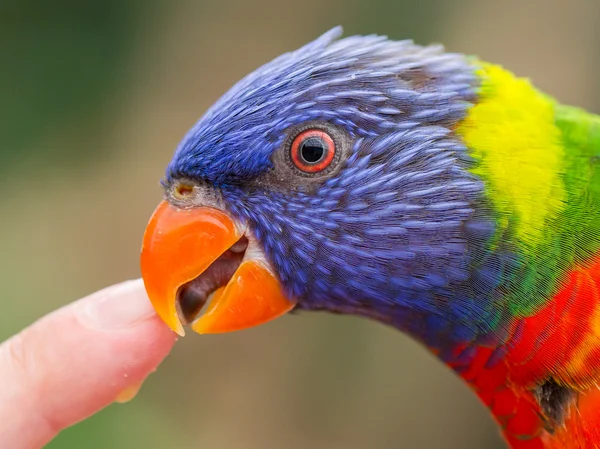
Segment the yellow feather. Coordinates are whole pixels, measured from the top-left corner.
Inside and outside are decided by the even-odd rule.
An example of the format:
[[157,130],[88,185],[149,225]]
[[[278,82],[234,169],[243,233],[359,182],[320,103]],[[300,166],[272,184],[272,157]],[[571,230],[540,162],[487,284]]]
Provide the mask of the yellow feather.
[[534,89],[528,80],[518,78],[499,66],[481,63],[478,73],[482,80],[480,100],[470,111],[467,117],[460,125],[457,131],[462,136],[472,155],[479,162],[472,171],[486,181],[486,191],[500,214],[499,227],[507,227],[509,218],[515,218],[515,235],[519,242],[532,248],[543,240],[544,226],[562,210],[566,196],[562,175],[563,171],[563,148],[559,131],[554,122],[554,106],[552,101]]

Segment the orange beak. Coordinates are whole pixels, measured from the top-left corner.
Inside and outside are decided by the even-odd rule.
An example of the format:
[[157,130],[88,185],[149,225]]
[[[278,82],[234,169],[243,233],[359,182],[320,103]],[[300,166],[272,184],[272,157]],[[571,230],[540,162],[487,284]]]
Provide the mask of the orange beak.
[[[225,213],[214,208],[204,207],[189,209],[179,209],[163,200],[159,205],[150,220],[144,235],[141,256],[141,270],[147,293],[157,313],[168,326],[180,335],[184,335],[182,317],[185,321],[186,312],[182,311],[181,296],[185,286],[209,275],[211,265],[226,256],[229,251],[243,236],[231,218]],[[264,323],[290,311],[296,302],[287,298],[274,274],[264,261],[241,256],[233,275],[225,285],[217,285],[212,296],[203,315],[193,320],[192,329],[199,333],[220,333],[248,328]],[[211,281],[206,279],[198,282],[204,286]],[[204,297],[200,299],[200,307],[208,300]],[[257,244],[251,239],[249,245]],[[255,250],[246,252],[256,254]]]

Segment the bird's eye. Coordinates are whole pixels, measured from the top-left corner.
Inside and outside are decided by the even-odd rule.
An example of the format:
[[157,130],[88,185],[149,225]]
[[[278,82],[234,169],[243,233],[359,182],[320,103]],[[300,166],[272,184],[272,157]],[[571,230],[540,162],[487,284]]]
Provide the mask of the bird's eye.
[[336,150],[334,141],[331,136],[321,129],[310,129],[302,132],[296,136],[292,142],[290,149],[290,153],[291,159],[296,168],[307,173],[318,173],[328,168],[334,159]]

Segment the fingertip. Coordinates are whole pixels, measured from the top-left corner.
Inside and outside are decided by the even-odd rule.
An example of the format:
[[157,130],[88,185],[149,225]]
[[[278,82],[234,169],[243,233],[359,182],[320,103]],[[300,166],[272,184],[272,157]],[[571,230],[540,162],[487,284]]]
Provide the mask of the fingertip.
[[114,330],[129,329],[137,323],[156,316],[155,312],[150,302],[141,279],[136,279],[111,286],[81,300],[81,305],[78,309],[81,313],[82,322],[93,328],[105,330]]
[[[44,444],[55,432],[92,414],[119,398],[121,392],[138,388],[150,373],[154,372],[170,351],[177,337],[154,313],[140,280],[133,280],[107,288],[50,314],[0,346],[0,378],[4,379],[0,387],[0,419],[13,422],[11,434],[0,436],[3,442],[21,438],[24,433],[38,444]],[[36,417],[41,425],[35,426]]]

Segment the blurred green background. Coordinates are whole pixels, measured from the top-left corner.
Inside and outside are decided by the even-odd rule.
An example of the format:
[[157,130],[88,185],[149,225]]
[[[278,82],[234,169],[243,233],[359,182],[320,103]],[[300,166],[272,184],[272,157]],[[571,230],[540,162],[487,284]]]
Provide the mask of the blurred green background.
[[[443,42],[450,50],[475,54],[532,78],[536,85],[566,102],[600,112],[600,3],[596,0],[465,0],[303,0],[135,1],[109,0],[95,2],[26,0],[0,2],[0,177],[3,210],[0,222],[0,338],[5,338],[52,309],[114,282],[139,276],[138,259],[144,225],[161,195],[158,182],[177,142],[205,109],[239,78],[280,53],[297,48],[338,23],[344,25],[346,34],[377,33],[424,43]],[[162,367],[150,377],[135,400],[125,405],[113,405],[94,417],[62,433],[49,448],[113,448],[117,449],[208,448],[383,448],[502,448],[501,441],[488,414],[462,383],[421,348],[398,332],[365,320],[319,314],[290,316],[245,332],[219,336],[192,335],[180,341]]]

